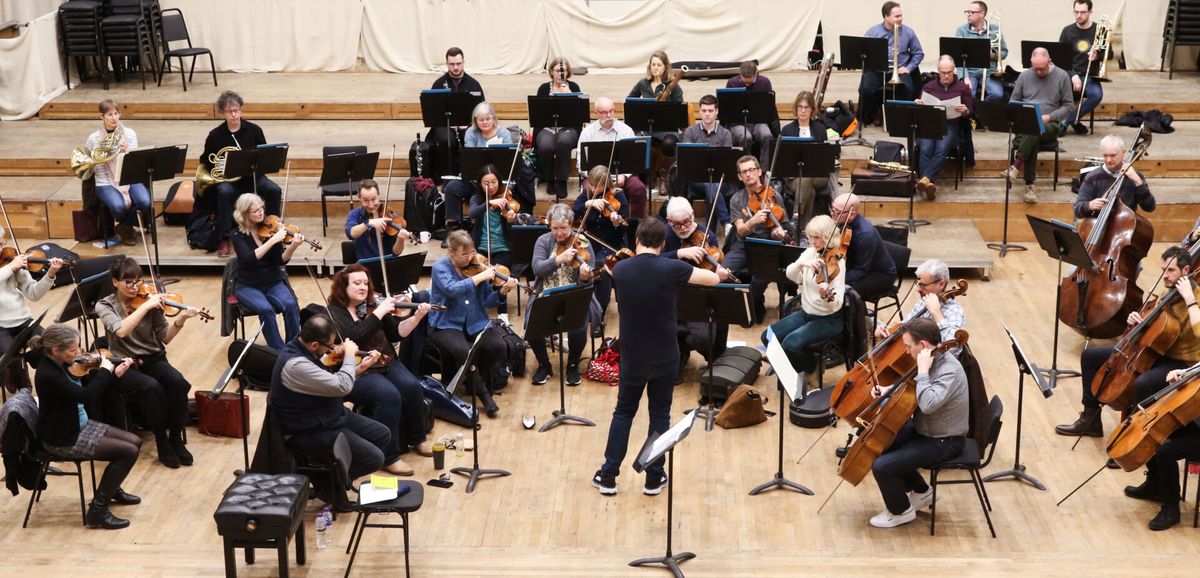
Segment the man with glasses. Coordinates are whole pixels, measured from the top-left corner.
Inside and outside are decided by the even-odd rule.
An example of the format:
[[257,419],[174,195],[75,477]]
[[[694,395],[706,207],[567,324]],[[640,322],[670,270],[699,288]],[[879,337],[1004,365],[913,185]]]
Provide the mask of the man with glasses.
[[[585,126],[580,135],[576,152],[576,158],[580,173],[585,174],[594,166],[602,163],[607,165],[608,159],[588,159],[589,166],[584,166],[583,145],[588,142],[612,142],[635,137],[635,133],[631,127],[616,118],[615,104],[609,97],[598,97],[593,106],[597,120]],[[636,175],[626,173],[617,175],[616,187],[622,189],[629,200],[631,217],[640,218],[646,215],[647,190],[643,181]]]
[[[928,317],[936,323],[943,340],[953,339],[956,331],[965,328],[965,314],[961,305],[952,297],[944,302],[940,301],[940,295],[947,290],[949,283],[949,270],[945,263],[937,259],[929,259],[916,268],[917,290],[919,298],[905,318],[909,320],[920,317]],[[878,325],[875,331],[876,339],[886,338],[891,332],[890,328],[884,325]]]
[[[716,234],[697,223],[691,203],[682,197],[673,197],[665,207],[665,218],[668,228],[661,257],[676,258],[699,267],[708,259],[706,250],[687,241],[697,232],[707,239],[708,247],[719,247]],[[681,369],[692,351],[698,351],[707,361],[711,361],[724,352],[728,338],[728,323],[719,323],[715,325],[715,349],[710,352],[710,340],[707,322],[689,322],[677,321]],[[730,270],[719,264],[715,268],[718,278],[723,282],[729,279]]]
[[[1094,110],[1103,100],[1103,84],[1097,80],[1103,55],[1092,44],[1095,39],[1096,25],[1091,19],[1093,6],[1092,0],[1080,0],[1073,3],[1073,11],[1075,22],[1063,28],[1060,34],[1059,42],[1069,44],[1075,52],[1071,66],[1071,82],[1072,92],[1078,95],[1083,101],[1077,117],[1072,114],[1068,122],[1077,134],[1086,135],[1090,131],[1080,120]],[[1083,89],[1083,79],[1089,77],[1085,93],[1080,94]]]
[[852,193],[843,193],[834,199],[831,208],[831,215],[838,225],[846,225],[853,233],[846,257],[846,284],[851,286],[865,301],[870,302],[890,289],[897,278],[896,266],[875,226],[858,213],[860,198]]
[[[701,120],[683,131],[681,143],[695,143],[704,144],[710,147],[732,147],[734,140],[732,132],[720,125],[717,119],[719,111],[718,102],[715,96],[709,94],[702,97],[699,102],[699,109]],[[728,227],[730,223],[730,217],[723,191],[732,189],[732,183],[726,184],[718,191],[718,183],[698,182],[700,183],[688,183],[684,188],[691,194],[703,194],[708,206],[708,211],[712,213],[715,202],[715,216],[719,224]]]
[[[985,2],[977,0],[970,3],[964,12],[968,21],[956,29],[955,38],[980,38],[987,39],[991,42],[990,60],[988,69],[968,68],[966,80],[972,93],[978,96],[981,83],[986,83],[985,100],[989,102],[1002,101],[1004,92],[1002,78],[991,75],[997,71],[996,66],[998,59],[1008,58],[1007,43],[1000,33],[999,24],[991,24],[987,22],[988,7]],[[996,51],[999,50],[999,58]]]
[[[738,160],[738,175],[743,187],[734,194],[730,202],[731,218],[738,237],[726,254],[725,266],[743,280],[750,279],[752,301],[756,323],[761,323],[766,317],[765,294],[769,281],[750,277],[744,240],[748,238],[769,239],[782,242],[786,238],[795,234],[792,222],[784,211],[784,218],[779,220],[781,227],[766,226],[773,223],[768,205],[785,206],[781,195],[762,182],[762,170],[756,157],[746,154]],[[749,209],[752,194],[758,200],[757,205],[761,207],[756,213]]]
[[[928,94],[942,101],[958,98],[960,102],[953,109],[960,116],[947,120],[946,133],[941,139],[920,139],[919,144],[920,156],[919,173],[920,177],[916,185],[917,191],[923,193],[926,199],[931,201],[936,198],[937,186],[936,182],[948,155],[958,144],[960,134],[969,132],[970,126],[963,128],[963,123],[968,121],[974,107],[974,100],[970,87],[964,82],[957,78],[955,62],[950,55],[942,55],[938,63],[938,75],[923,86],[921,94]],[[919,95],[916,102],[923,105]]]

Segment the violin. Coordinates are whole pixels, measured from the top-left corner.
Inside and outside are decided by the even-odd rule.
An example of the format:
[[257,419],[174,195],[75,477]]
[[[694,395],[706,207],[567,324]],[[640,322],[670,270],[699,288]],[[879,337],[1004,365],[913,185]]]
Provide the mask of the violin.
[[[502,265],[491,265],[485,256],[476,253],[469,264],[460,270],[464,277],[470,277],[483,272],[489,268],[493,270],[495,275],[492,281],[495,287],[499,287],[503,285],[510,279],[512,279],[510,270],[506,267]],[[534,293],[533,289],[520,281],[516,281],[516,285],[530,293]]]
[[761,210],[766,209],[768,213],[768,219],[763,224],[764,228],[771,230],[778,228],[785,233],[784,244],[795,244],[794,240],[783,226],[782,221],[786,216],[784,208],[774,203],[774,190],[769,186],[764,186],[762,191],[756,194],[748,193],[747,207],[742,210],[747,218],[751,218]]
[[[405,301],[395,301],[393,315],[398,316],[404,315],[409,311],[414,311],[424,304]],[[445,311],[446,307],[443,305],[429,303],[430,311]],[[371,314],[378,305],[378,300],[376,303],[367,307],[368,314]]]
[[[49,267],[50,261],[42,250],[32,249],[24,253],[27,257],[27,262],[26,269],[33,274]],[[6,265],[13,261],[20,253],[15,247],[5,246],[0,251],[0,265]],[[63,259],[63,267],[71,267],[76,263],[72,260],[68,259]]]
[[[321,357],[320,362],[325,366],[331,368],[337,368],[344,364],[345,352],[343,347],[340,343]],[[354,357],[355,365],[361,364],[365,353],[367,355],[374,353],[369,351],[356,353]]]
[[502,216],[515,215],[520,212],[520,203],[514,199],[509,188],[507,186],[499,188],[488,197],[490,202],[499,199],[503,199],[506,207],[502,210],[494,206],[489,203],[489,208],[497,210]]
[[[396,237],[403,231],[407,231],[407,224],[404,218],[394,211],[384,208],[379,212],[386,221],[382,234],[389,236]],[[419,242],[419,240],[414,239],[414,241]]]
[[[917,407],[915,378],[917,369],[915,364],[905,373],[888,392],[873,401],[866,411],[877,410],[870,420],[858,419],[863,429],[849,446],[845,457],[839,465],[838,475],[856,487],[870,471],[875,459],[891,446],[899,432],[913,415]],[[944,341],[936,346],[931,353],[935,356],[967,344],[968,334],[961,330],[956,333],[955,339]]]
[[[101,367],[103,359],[107,359],[114,365],[119,365],[124,362],[124,359],[113,356],[108,350],[102,348],[97,351],[85,353],[75,358],[72,363],[66,368],[69,374],[77,378],[83,377],[93,371],[97,370]],[[134,359],[133,365],[141,365],[142,361],[138,359]]]
[[[705,251],[705,257],[698,263],[694,266],[707,270],[715,272],[721,265],[724,258],[724,254],[717,246],[709,244],[709,239],[708,235],[697,227],[689,236],[681,240],[680,244],[681,248],[699,247]],[[738,280],[731,272],[729,278],[736,283]]]
[[615,271],[615,267],[619,262],[636,255],[632,250],[626,248],[622,248],[613,253],[610,254],[605,257],[605,266],[610,273]]
[[[136,309],[142,306],[150,297],[155,296],[159,297],[165,317],[173,317],[189,307],[182,302],[183,298],[178,293],[159,293],[153,285],[148,283],[143,283],[138,289],[137,293],[131,301],[131,308]],[[199,308],[198,317],[207,322],[214,318],[206,308]]]
[[603,202],[603,206],[600,212],[603,217],[611,219],[616,215],[614,222],[615,226],[623,226],[628,225],[626,221],[619,213],[622,205],[616,196],[616,190],[611,187],[606,187],[605,192],[601,195],[597,195],[593,198],[600,198]]
[[[275,215],[268,215],[257,227],[257,234],[263,238],[268,238],[278,233],[282,229],[286,231],[285,241],[289,243],[293,242],[296,235],[301,233],[299,229],[296,225],[287,225],[282,222],[279,216]],[[317,241],[306,238],[303,240],[315,251],[323,250],[321,244]]]
[[1187,370],[1179,380],[1156,393],[1133,409],[1109,438],[1106,450],[1109,456],[1126,471],[1138,470],[1153,457],[1163,442],[1178,429],[1187,425],[1200,416],[1200,370],[1194,366]]
[[572,232],[568,240],[560,243],[556,243],[555,256],[560,255],[565,251],[572,249],[576,251],[575,258],[570,262],[570,266],[574,269],[579,269],[581,265],[588,264],[592,261],[593,254],[591,249],[591,245],[587,239],[576,233]]
[[826,286],[820,290],[821,296],[828,302],[833,302],[836,298],[836,292],[830,285],[840,274],[840,262],[845,258],[852,233],[851,229],[847,228],[843,231],[841,242],[838,247],[831,247],[828,241],[819,253],[820,264],[814,274],[817,282]]

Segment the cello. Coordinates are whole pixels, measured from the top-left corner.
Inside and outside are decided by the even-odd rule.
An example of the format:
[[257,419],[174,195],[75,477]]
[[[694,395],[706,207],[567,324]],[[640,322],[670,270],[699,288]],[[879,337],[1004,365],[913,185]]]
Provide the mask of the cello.
[[1061,304],[1058,314],[1059,320],[1084,336],[1090,338],[1110,338],[1119,336],[1124,332],[1128,315],[1140,308],[1144,291],[1136,285],[1139,262],[1146,256],[1154,238],[1153,227],[1150,221],[1121,202],[1119,192],[1127,170],[1146,153],[1151,141],[1150,130],[1143,125],[1126,155],[1118,176],[1103,196],[1107,201],[1096,218],[1081,220],[1078,228],[1097,272],[1078,268],[1062,280],[1059,289]]
[[1161,390],[1143,402],[1128,415],[1111,435],[1106,446],[1106,453],[1127,472],[1139,469],[1151,459],[1165,440],[1178,429],[1187,425],[1200,416],[1200,371],[1200,367],[1193,366],[1186,370],[1179,380]]

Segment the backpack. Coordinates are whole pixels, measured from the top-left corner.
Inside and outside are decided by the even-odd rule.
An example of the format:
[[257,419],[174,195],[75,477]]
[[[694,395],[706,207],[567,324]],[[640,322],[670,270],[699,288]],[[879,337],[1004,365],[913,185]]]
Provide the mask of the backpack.
[[432,179],[414,176],[405,182],[405,193],[404,216],[410,231],[417,233],[425,231],[431,232],[435,229],[434,222],[436,218],[436,205],[433,213],[428,210],[429,197],[435,197],[440,199]]
[[507,370],[504,374],[504,380],[510,375],[523,378],[526,374],[526,344],[522,337],[516,334],[511,325],[498,320],[493,320],[492,324],[499,332],[507,347]]
[[850,137],[857,131],[858,125],[858,121],[848,105],[841,101],[835,103],[827,107],[825,112],[821,116],[819,120],[828,127],[832,128],[843,137]]
[[210,252],[216,251],[220,242],[220,238],[217,232],[215,215],[195,210],[189,217],[186,226],[186,236],[189,247],[193,249],[200,249]]

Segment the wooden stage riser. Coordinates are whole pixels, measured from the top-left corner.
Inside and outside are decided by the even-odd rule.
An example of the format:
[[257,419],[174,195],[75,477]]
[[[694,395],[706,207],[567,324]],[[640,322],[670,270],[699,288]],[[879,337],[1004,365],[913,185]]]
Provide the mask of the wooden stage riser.
[[[329,120],[418,120],[422,118],[419,103],[248,103],[245,107],[245,117],[254,119]],[[198,103],[134,103],[121,105],[122,116],[131,120],[181,120],[222,119],[214,104]],[[1096,121],[1113,121],[1129,111],[1156,109],[1173,115],[1176,120],[1200,120],[1200,103],[1102,103],[1096,110]],[[97,117],[96,105],[92,103],[49,103],[38,113],[41,119],[92,119]],[[526,103],[493,103],[499,120],[520,120],[529,118]],[[776,102],[780,118],[786,121],[795,119],[790,102]],[[623,102],[616,102],[617,115],[623,116]]]

